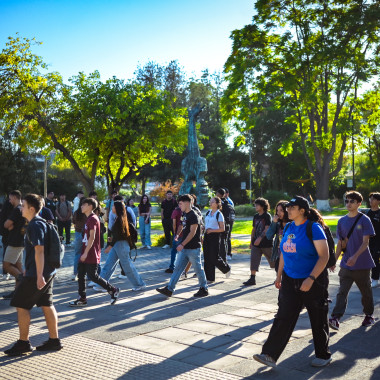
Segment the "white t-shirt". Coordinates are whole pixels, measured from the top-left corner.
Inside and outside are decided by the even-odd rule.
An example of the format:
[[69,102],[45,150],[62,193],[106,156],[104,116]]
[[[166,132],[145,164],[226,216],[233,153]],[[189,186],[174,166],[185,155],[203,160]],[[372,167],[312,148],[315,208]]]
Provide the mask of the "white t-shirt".
[[[210,229],[219,229],[219,222],[224,222],[224,218],[222,213],[218,210],[212,215],[211,209],[209,213],[208,211],[205,217],[205,230]],[[218,220],[217,218],[218,215]]]

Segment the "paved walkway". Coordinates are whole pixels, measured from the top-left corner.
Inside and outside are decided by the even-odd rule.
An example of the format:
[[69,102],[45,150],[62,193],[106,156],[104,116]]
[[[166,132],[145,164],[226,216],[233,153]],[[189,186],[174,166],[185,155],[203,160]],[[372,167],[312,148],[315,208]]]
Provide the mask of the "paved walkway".
[[[349,308],[338,333],[332,332],[330,344],[334,357],[332,364],[323,369],[315,369],[309,364],[313,356],[312,339],[308,316],[302,313],[290,342],[279,360],[277,369],[267,369],[251,359],[253,354],[260,353],[261,347],[267,336],[277,308],[277,292],[273,285],[274,273],[264,261],[257,278],[258,286],[246,288],[241,286],[241,282],[249,277],[249,255],[235,255],[232,261],[233,271],[229,280],[219,273],[215,284],[210,287],[210,296],[200,299],[191,296],[198,290],[197,280],[192,278],[180,282],[173,298],[167,299],[155,291],[156,287],[167,283],[169,276],[163,272],[169,261],[169,250],[154,249],[150,251],[140,249],[136,265],[148,286],[146,292],[136,293],[129,290],[129,282],[116,278],[112,281],[123,289],[119,302],[113,306],[109,306],[109,295],[88,290],[89,303],[86,308],[74,309],[67,306],[69,301],[77,297],[77,284],[72,281],[70,263],[74,254],[70,249],[66,254],[63,268],[59,270],[55,286],[55,303],[59,314],[60,332],[64,346],[64,350],[53,353],[36,353],[18,358],[10,358],[0,353],[0,379],[158,379],[281,379],[285,378],[300,379],[380,379],[380,359],[379,354],[380,324],[367,328],[361,327],[362,315],[358,289],[354,287],[349,299]],[[10,302],[2,300],[0,304],[0,346],[2,351],[18,338],[16,311],[8,306]],[[48,337],[41,310],[35,308],[32,312],[31,342],[36,346]],[[330,287],[333,300],[337,289],[337,274],[332,274]],[[375,288],[376,318],[380,311],[380,288]],[[1,280],[0,292],[11,291],[12,282]]]

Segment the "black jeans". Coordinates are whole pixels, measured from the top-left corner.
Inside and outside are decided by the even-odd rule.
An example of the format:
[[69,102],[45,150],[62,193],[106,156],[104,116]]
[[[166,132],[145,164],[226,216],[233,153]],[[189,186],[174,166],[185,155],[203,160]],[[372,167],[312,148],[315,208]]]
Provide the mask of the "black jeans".
[[261,352],[270,356],[277,361],[287,344],[294,329],[300,313],[304,305],[308,312],[312,330],[314,344],[315,354],[317,358],[324,359],[330,358],[331,354],[328,347],[329,341],[328,310],[328,275],[325,269],[320,276],[315,280],[311,288],[308,292],[303,292],[299,290],[304,279],[294,279],[288,276],[283,271],[281,287],[279,294],[279,308],[268,337]]
[[163,220],[162,218],[162,223],[164,231],[165,237],[165,244],[170,245],[171,245],[173,232],[173,222],[171,218],[170,219],[164,218]]
[[230,267],[224,259],[219,255],[220,245],[220,233],[211,233],[204,236],[203,248],[204,260],[204,269],[207,281],[215,281],[215,268],[219,269],[224,274],[230,271]]
[[80,298],[86,298],[86,286],[85,279],[86,273],[90,280],[97,284],[108,291],[108,293],[112,293],[115,288],[106,280],[99,276],[98,271],[98,264],[90,264],[79,262],[78,265],[78,290]]
[[231,235],[233,227],[234,222],[232,222],[231,221],[230,226],[227,237],[227,255],[232,256],[232,252],[231,239]]
[[58,232],[60,234],[58,235],[63,237],[63,231],[65,228],[66,240],[66,244],[69,244],[70,242],[70,237],[71,221],[63,221],[57,220]]

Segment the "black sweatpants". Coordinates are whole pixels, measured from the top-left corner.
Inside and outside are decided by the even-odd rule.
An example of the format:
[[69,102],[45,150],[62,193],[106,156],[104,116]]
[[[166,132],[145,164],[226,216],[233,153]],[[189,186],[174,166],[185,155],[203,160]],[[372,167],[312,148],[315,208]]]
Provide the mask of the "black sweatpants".
[[370,246],[370,252],[375,264],[375,267],[372,268],[371,273],[371,279],[375,280],[379,280],[380,278],[380,248],[379,248],[375,246],[371,246],[371,243]]
[[308,312],[312,330],[316,358],[325,359],[330,358],[331,354],[328,347],[329,341],[328,310],[328,277],[327,270],[324,270],[320,276],[315,280],[311,288],[308,292],[303,292],[299,290],[304,279],[294,279],[288,276],[283,272],[280,292],[279,293],[279,308],[268,337],[262,349],[262,353],[271,356],[276,362],[287,345],[294,329],[300,313],[304,305]]
[[213,233],[209,234],[205,234],[204,239],[203,245],[204,263],[204,268],[207,281],[215,281],[215,268],[219,269],[224,274],[230,271],[230,267],[226,260],[221,257],[219,253],[220,249],[220,233]]
[[165,244],[170,245],[171,245],[173,232],[173,222],[171,218],[170,219],[164,218],[163,220],[162,218],[162,223],[164,231],[165,237]]
[[227,237],[227,255],[232,256],[232,251],[231,240],[231,236],[234,222],[231,222],[229,226],[229,229]]
[[115,289],[108,281],[99,276],[98,271],[98,264],[90,264],[79,262],[78,265],[78,290],[80,298],[86,298],[86,287],[85,278],[86,274],[89,279],[100,286],[105,289],[110,293]]

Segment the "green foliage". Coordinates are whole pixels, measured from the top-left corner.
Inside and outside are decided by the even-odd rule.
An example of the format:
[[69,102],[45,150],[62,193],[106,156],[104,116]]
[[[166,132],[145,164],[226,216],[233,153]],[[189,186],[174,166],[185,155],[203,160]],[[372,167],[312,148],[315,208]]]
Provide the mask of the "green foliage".
[[256,212],[254,207],[250,204],[246,204],[242,205],[239,205],[235,206],[235,212],[238,217],[248,217],[253,216]]
[[165,245],[165,236],[163,234],[159,235],[157,234],[153,234],[155,235],[151,235],[152,245],[152,246],[157,247],[163,247],[161,246]]
[[[328,199],[328,181],[338,174],[342,166],[347,137],[352,131],[358,117],[357,103],[359,86],[377,75],[380,64],[379,49],[380,3],[373,1],[358,2],[353,0],[341,1],[298,0],[293,2],[285,1],[259,0],[255,4],[255,13],[252,24],[232,32],[233,50],[225,65],[225,71],[228,84],[223,100],[224,117],[234,120],[239,128],[243,124],[245,128],[256,128],[257,124],[256,116],[270,108],[281,109],[285,107],[291,111],[286,120],[296,126],[296,134],[292,135],[294,143],[299,141],[309,172],[314,175],[317,187],[317,198]],[[290,154],[292,139],[287,139],[281,153]]]
[[262,196],[269,201],[270,207],[272,212],[275,213],[275,207],[278,201],[283,200],[288,200],[290,199],[289,195],[279,191],[271,190],[272,191],[268,191]]

